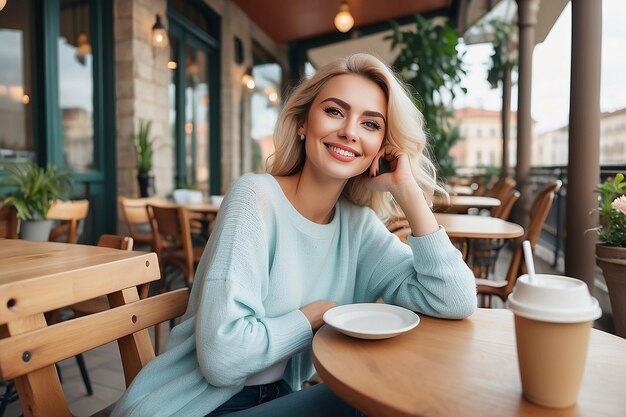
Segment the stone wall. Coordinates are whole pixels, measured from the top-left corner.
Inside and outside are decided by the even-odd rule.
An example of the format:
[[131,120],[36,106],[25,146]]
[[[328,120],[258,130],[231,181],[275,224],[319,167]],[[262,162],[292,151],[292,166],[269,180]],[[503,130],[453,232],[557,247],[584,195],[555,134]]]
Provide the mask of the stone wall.
[[168,194],[172,190],[174,174],[173,139],[169,132],[168,114],[169,110],[168,86],[170,75],[167,65],[169,58],[169,48],[158,49],[151,46],[152,27],[158,12],[167,26],[166,0],[149,1],[145,0],[116,0],[114,4],[114,17],[116,97],[118,183],[118,195],[138,196],[136,161],[135,151],[129,138],[137,131],[140,119],[152,121],[151,134],[155,141],[153,169],[155,177],[155,188],[158,195]]
[[[170,54],[169,47],[157,50],[151,46],[151,28],[155,21],[155,14],[160,14],[163,22],[167,27],[167,0],[114,0],[114,14],[116,95],[118,187],[118,194],[128,196],[138,196],[135,153],[129,138],[138,127],[139,119],[152,120],[152,134],[157,143],[154,160],[156,195],[166,196],[174,189],[175,162],[174,157],[174,139],[169,131],[169,108],[168,85],[171,74],[167,67]],[[220,121],[221,133],[222,194],[226,192],[232,183],[243,173],[250,169],[251,157],[250,95],[242,84],[241,79],[246,69],[252,65],[252,40],[274,56],[282,66],[285,73],[288,69],[287,48],[277,45],[259,28],[230,0],[205,0],[206,4],[221,17]],[[243,44],[244,60],[240,65],[235,62],[235,38],[239,38]]]

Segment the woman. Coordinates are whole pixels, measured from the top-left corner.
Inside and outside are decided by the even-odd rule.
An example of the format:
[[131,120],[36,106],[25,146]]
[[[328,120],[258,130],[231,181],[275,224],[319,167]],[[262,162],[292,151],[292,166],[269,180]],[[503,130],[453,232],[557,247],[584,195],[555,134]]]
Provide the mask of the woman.
[[[310,349],[313,334],[323,323],[323,313],[337,304],[372,302],[379,299],[430,315],[447,318],[464,318],[474,311],[476,303],[474,277],[429,210],[429,200],[437,186],[432,165],[424,155],[425,137],[422,118],[405,89],[383,63],[368,54],[357,54],[327,65],[298,87],[285,104],[275,131],[276,150],[269,174],[244,175],[231,188],[225,200],[196,275],[185,318],[171,333],[166,351],[147,365],[140,373],[120,401],[114,415],[259,416],[359,415],[321,384],[293,393],[313,372]],[[399,206],[412,227],[408,246],[386,230],[380,219],[396,215]],[[380,158],[389,162],[390,172],[377,175]]]

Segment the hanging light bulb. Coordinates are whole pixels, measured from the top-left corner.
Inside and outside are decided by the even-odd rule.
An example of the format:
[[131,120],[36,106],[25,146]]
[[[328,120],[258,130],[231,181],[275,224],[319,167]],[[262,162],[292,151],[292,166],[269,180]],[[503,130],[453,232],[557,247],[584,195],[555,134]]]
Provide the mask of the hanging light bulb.
[[339,7],[339,11],[334,18],[334,22],[335,26],[340,32],[344,33],[349,31],[353,27],[354,23],[354,17],[350,14],[349,7],[347,1],[343,1]]
[[252,69],[250,66],[245,72],[242,77],[242,82],[248,89],[252,90],[255,88],[256,84],[253,76],[252,75]]
[[86,58],[92,51],[87,34],[85,32],[81,32],[78,36],[77,41],[77,45],[75,53],[77,59],[80,63],[84,65]]
[[162,23],[160,15],[156,13],[156,21],[152,28],[152,46],[160,48],[164,48],[168,46],[169,41],[166,27]]

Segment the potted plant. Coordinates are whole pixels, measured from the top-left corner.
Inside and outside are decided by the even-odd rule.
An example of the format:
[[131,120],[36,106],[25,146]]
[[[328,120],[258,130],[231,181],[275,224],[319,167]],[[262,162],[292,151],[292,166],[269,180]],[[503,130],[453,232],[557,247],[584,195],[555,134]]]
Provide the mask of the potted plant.
[[31,161],[23,164],[10,165],[7,169],[7,176],[2,184],[14,189],[4,200],[4,204],[14,206],[17,211],[17,215],[20,220],[20,238],[34,240],[47,240],[52,226],[52,221],[47,219],[47,214],[52,202],[68,195],[71,189],[70,173],[57,169],[54,165],[49,165],[45,168],[40,167]]
[[622,173],[618,173],[614,179],[605,181],[596,190],[600,195],[598,210],[599,214],[600,224],[596,229],[599,239],[596,248],[596,256],[597,264],[601,267],[607,285],[617,336],[626,337],[626,195],[626,182]]
[[137,176],[139,187],[140,197],[148,197],[154,193],[154,176],[151,174],[153,161],[152,163],[154,140],[150,138],[151,121],[148,121],[140,119],[138,132],[132,135],[131,139],[136,151],[138,175]]

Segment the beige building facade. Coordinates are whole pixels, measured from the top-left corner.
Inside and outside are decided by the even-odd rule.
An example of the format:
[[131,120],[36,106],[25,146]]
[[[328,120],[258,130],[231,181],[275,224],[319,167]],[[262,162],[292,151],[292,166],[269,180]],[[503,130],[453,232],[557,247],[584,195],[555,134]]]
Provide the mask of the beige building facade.
[[[460,172],[481,167],[500,167],[502,163],[502,126],[500,112],[470,107],[455,110],[455,123],[458,127],[460,132],[460,139],[450,151],[455,160],[455,165]],[[514,111],[511,115],[511,140],[509,144],[509,165],[514,167],[516,158],[516,114]]]
[[[626,108],[615,111],[602,113],[600,121],[600,165],[622,164],[626,163]],[[564,127],[543,133],[538,135],[533,146],[533,164],[539,166],[566,166],[568,163],[568,142],[569,130],[568,125]]]

